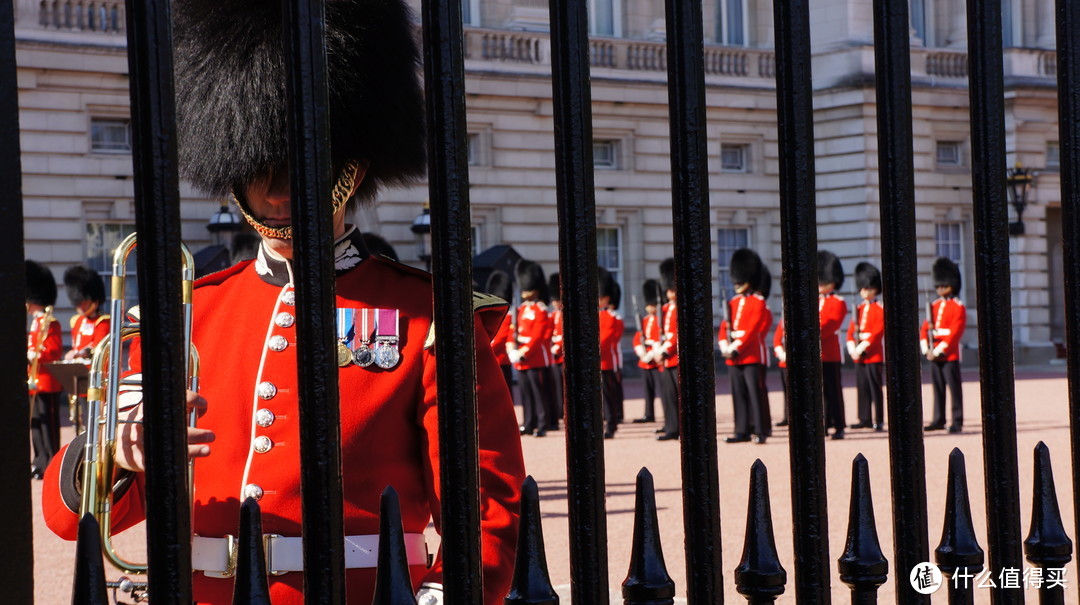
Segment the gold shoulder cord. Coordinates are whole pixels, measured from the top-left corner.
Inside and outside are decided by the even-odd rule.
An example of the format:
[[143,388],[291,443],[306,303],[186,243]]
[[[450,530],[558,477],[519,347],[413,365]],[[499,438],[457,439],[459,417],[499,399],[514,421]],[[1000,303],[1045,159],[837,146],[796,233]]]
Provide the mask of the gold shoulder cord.
[[[332,193],[333,213],[337,212],[345,205],[354,186],[355,180],[360,164],[354,160],[350,160],[346,164],[333,189]],[[244,218],[253,228],[256,232],[263,236],[276,239],[292,239],[292,226],[280,227],[271,227],[264,224],[250,214],[241,199],[233,192],[231,196],[231,201],[236,204]]]

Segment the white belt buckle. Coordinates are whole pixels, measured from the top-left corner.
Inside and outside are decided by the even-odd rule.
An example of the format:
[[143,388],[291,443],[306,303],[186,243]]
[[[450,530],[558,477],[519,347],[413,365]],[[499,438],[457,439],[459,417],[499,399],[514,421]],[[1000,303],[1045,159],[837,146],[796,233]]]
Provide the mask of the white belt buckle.
[[279,534],[263,534],[264,555],[266,564],[266,570],[269,575],[274,576],[279,576],[287,574],[291,570],[276,570],[273,565],[273,543],[275,539],[282,538],[283,536]]
[[220,572],[216,571],[204,570],[203,572],[205,576],[215,578],[232,578],[235,574],[237,566],[238,552],[238,543],[235,537],[230,534],[226,534],[223,539],[227,540],[227,551],[226,566],[225,570]]

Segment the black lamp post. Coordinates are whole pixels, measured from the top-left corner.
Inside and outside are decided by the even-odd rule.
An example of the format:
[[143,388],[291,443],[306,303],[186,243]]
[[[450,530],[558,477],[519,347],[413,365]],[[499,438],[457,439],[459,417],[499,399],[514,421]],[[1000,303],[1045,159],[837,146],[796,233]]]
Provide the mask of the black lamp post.
[[231,235],[242,228],[240,217],[231,211],[227,203],[222,203],[218,211],[210,217],[206,229],[213,234],[214,244],[228,247],[231,242]]
[[1016,166],[1008,170],[1007,179],[1008,191],[1010,202],[1016,211],[1017,221],[1009,224],[1009,231],[1011,235],[1021,235],[1026,232],[1022,220],[1022,214],[1027,204],[1027,197],[1035,179],[1036,173],[1023,167],[1021,163],[1017,162]]
[[430,245],[431,232],[430,213],[429,207],[426,203],[423,208],[422,213],[415,218],[410,228],[411,232],[415,235],[417,244],[418,256],[420,260],[424,263],[426,268],[430,271],[431,264]]

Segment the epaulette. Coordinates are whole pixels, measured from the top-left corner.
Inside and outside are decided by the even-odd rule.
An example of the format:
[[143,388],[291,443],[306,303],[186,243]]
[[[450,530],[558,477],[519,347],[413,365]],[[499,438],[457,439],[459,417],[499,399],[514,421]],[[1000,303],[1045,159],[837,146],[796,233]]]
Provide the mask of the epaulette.
[[69,321],[69,329],[74,329],[77,321],[80,316],[80,315],[76,313],[76,314],[71,317]]
[[233,276],[239,273],[255,260],[249,259],[244,261],[241,261],[232,266],[202,277],[195,281],[194,288],[211,285],[219,285],[228,278]]
[[103,314],[98,316],[98,317],[94,322],[95,327],[97,325],[101,322],[105,320],[109,320],[110,316],[107,314]]
[[[483,326],[489,337],[494,337],[501,325],[509,305],[505,300],[489,294],[478,292],[473,292],[473,315],[478,315]],[[433,347],[435,342],[435,326],[433,321],[424,344],[425,349]]]

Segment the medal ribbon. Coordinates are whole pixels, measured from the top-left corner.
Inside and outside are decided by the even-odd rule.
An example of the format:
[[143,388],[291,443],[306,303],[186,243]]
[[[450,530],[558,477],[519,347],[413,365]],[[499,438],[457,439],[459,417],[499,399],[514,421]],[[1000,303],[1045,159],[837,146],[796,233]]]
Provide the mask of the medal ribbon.
[[359,343],[366,344],[370,342],[372,333],[375,325],[375,315],[376,309],[364,308],[366,309],[358,309],[359,313],[355,313],[354,327],[356,330],[356,338]]
[[376,331],[376,340],[394,343],[398,342],[398,309],[376,309],[377,316]]
[[352,340],[356,331],[354,321],[355,309],[347,308],[337,308],[337,336],[339,341],[343,344],[348,345]]

